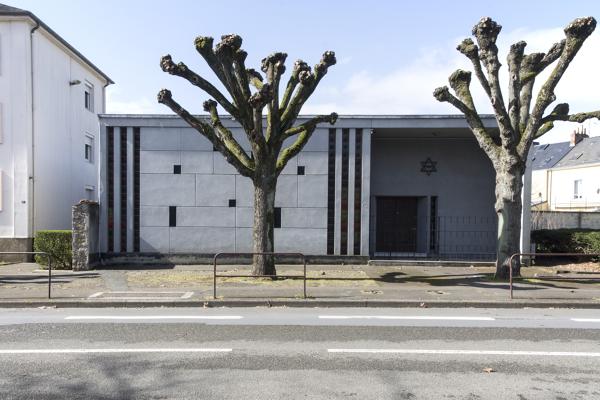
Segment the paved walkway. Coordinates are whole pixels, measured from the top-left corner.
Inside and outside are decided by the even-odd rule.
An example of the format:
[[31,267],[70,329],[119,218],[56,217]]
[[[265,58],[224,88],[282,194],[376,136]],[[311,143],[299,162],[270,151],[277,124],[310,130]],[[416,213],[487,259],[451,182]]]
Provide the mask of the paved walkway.
[[[308,265],[307,302],[303,298],[303,283],[300,266],[283,265],[278,267],[278,274],[299,275],[299,279],[218,278],[218,302],[213,302],[212,265],[178,265],[151,268],[104,269],[85,272],[53,271],[52,300],[58,304],[92,303],[109,304],[132,302],[157,304],[192,303],[214,305],[227,305],[237,301],[253,304],[269,301],[273,304],[334,305],[353,304],[397,304],[426,306],[439,304],[472,306],[497,304],[501,306],[522,305],[555,305],[600,307],[600,276],[592,273],[569,273],[556,268],[529,267],[522,270],[525,278],[515,283],[515,300],[509,300],[508,283],[493,280],[493,268],[477,266],[454,267],[422,266]],[[44,304],[48,291],[48,274],[35,264],[22,263],[0,266],[0,305],[8,306],[17,302]],[[249,274],[249,266],[219,266],[219,274]],[[538,280],[539,276],[551,276],[560,280]],[[595,277],[599,280],[591,281],[583,279]]]

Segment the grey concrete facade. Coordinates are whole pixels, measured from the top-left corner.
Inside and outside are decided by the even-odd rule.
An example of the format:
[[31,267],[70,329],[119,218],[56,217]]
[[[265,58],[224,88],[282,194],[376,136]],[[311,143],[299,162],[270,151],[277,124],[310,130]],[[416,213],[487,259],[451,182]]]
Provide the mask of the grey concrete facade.
[[[493,169],[471,135],[463,118],[454,116],[342,116],[333,127],[324,125],[317,129],[303,151],[290,162],[279,178],[275,206],[281,208],[281,227],[275,229],[275,248],[281,252],[300,252],[310,255],[377,256],[375,228],[376,200],[379,196],[419,197],[418,220],[431,220],[431,197],[436,195],[440,215],[493,219]],[[253,199],[252,181],[236,173],[219,152],[214,151],[211,143],[175,116],[155,115],[104,115],[100,117],[102,156],[100,176],[100,245],[102,253],[132,253],[209,254],[219,252],[246,252],[252,249]],[[419,224],[418,252],[431,257],[431,222]],[[244,134],[233,120],[223,119],[244,148],[250,150]],[[420,171],[422,162],[428,158],[437,162],[438,170],[428,175]],[[467,245],[474,238],[463,238],[464,247],[456,237],[451,246],[465,254],[470,251]],[[490,128],[496,123],[492,118],[484,118]]]

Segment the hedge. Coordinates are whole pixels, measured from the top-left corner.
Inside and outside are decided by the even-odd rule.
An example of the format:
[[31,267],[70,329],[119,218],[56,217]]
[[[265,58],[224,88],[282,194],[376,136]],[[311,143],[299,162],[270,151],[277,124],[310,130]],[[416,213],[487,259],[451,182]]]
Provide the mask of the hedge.
[[[34,251],[40,251],[48,253],[52,256],[52,263],[53,269],[72,269],[72,232],[69,230],[41,230],[36,233],[34,240]],[[46,266],[48,258],[43,255],[36,255],[35,260],[38,264]]]
[[555,230],[540,230],[532,231],[531,239],[536,245],[536,251],[540,253],[583,253],[587,254],[594,253],[600,253],[600,231],[596,230],[568,229],[559,229]]

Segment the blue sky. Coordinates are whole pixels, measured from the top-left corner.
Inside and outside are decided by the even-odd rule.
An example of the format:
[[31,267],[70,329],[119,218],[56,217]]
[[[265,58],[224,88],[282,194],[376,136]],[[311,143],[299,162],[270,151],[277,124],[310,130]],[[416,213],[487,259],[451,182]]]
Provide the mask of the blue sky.
[[[108,112],[161,113],[169,111],[155,101],[156,92],[163,87],[171,89],[175,97],[192,112],[199,112],[206,95],[180,79],[163,73],[157,65],[161,56],[169,52],[176,61],[182,61],[210,80],[215,80],[193,47],[193,39],[200,34],[218,38],[223,33],[239,33],[244,39],[244,48],[250,53],[246,64],[258,69],[260,59],[274,51],[288,52],[288,67],[299,57],[312,64],[317,63],[323,50],[335,50],[338,61],[304,109],[305,113],[337,111],[342,114],[385,114],[456,113],[449,105],[437,103],[431,94],[434,88],[446,84],[447,77],[457,68],[469,69],[470,63],[455,50],[456,43],[470,34],[471,27],[483,16],[490,16],[504,26],[499,41],[503,62],[508,44],[524,38],[529,45],[526,51],[545,51],[554,42],[562,38],[562,28],[576,17],[591,15],[600,20],[600,2],[596,1],[410,1],[283,1],[267,0],[263,1],[121,0],[92,1],[88,0],[0,0],[4,3],[32,11],[110,76],[117,83],[109,89]],[[570,102],[572,111],[586,111],[600,109],[598,66],[600,62],[600,28],[585,45],[556,91],[560,102]],[[545,137],[544,141],[565,141],[574,126],[563,124]],[[490,112],[489,103],[481,92],[474,89],[480,112]],[[594,136],[600,134],[600,122],[590,122],[585,125]]]

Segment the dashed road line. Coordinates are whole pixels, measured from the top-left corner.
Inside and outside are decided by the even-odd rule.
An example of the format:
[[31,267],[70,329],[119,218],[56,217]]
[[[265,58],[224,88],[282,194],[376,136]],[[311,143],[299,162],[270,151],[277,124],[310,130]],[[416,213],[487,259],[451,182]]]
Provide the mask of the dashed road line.
[[72,316],[66,316],[64,320],[178,320],[182,319],[187,320],[239,320],[243,318],[242,316],[218,315],[205,316],[189,315],[138,315],[134,316],[118,315],[74,315]]
[[562,352],[540,351],[516,351],[494,350],[479,350],[445,349],[347,349],[341,348],[337,349],[327,349],[328,353],[364,354],[392,354],[441,355],[488,355],[521,356],[542,356],[565,357],[600,357],[600,352]]
[[479,317],[457,316],[403,316],[369,315],[319,315],[318,318],[321,319],[342,320],[353,319],[370,319],[393,320],[433,320],[456,321],[493,321],[496,319],[492,317]]

